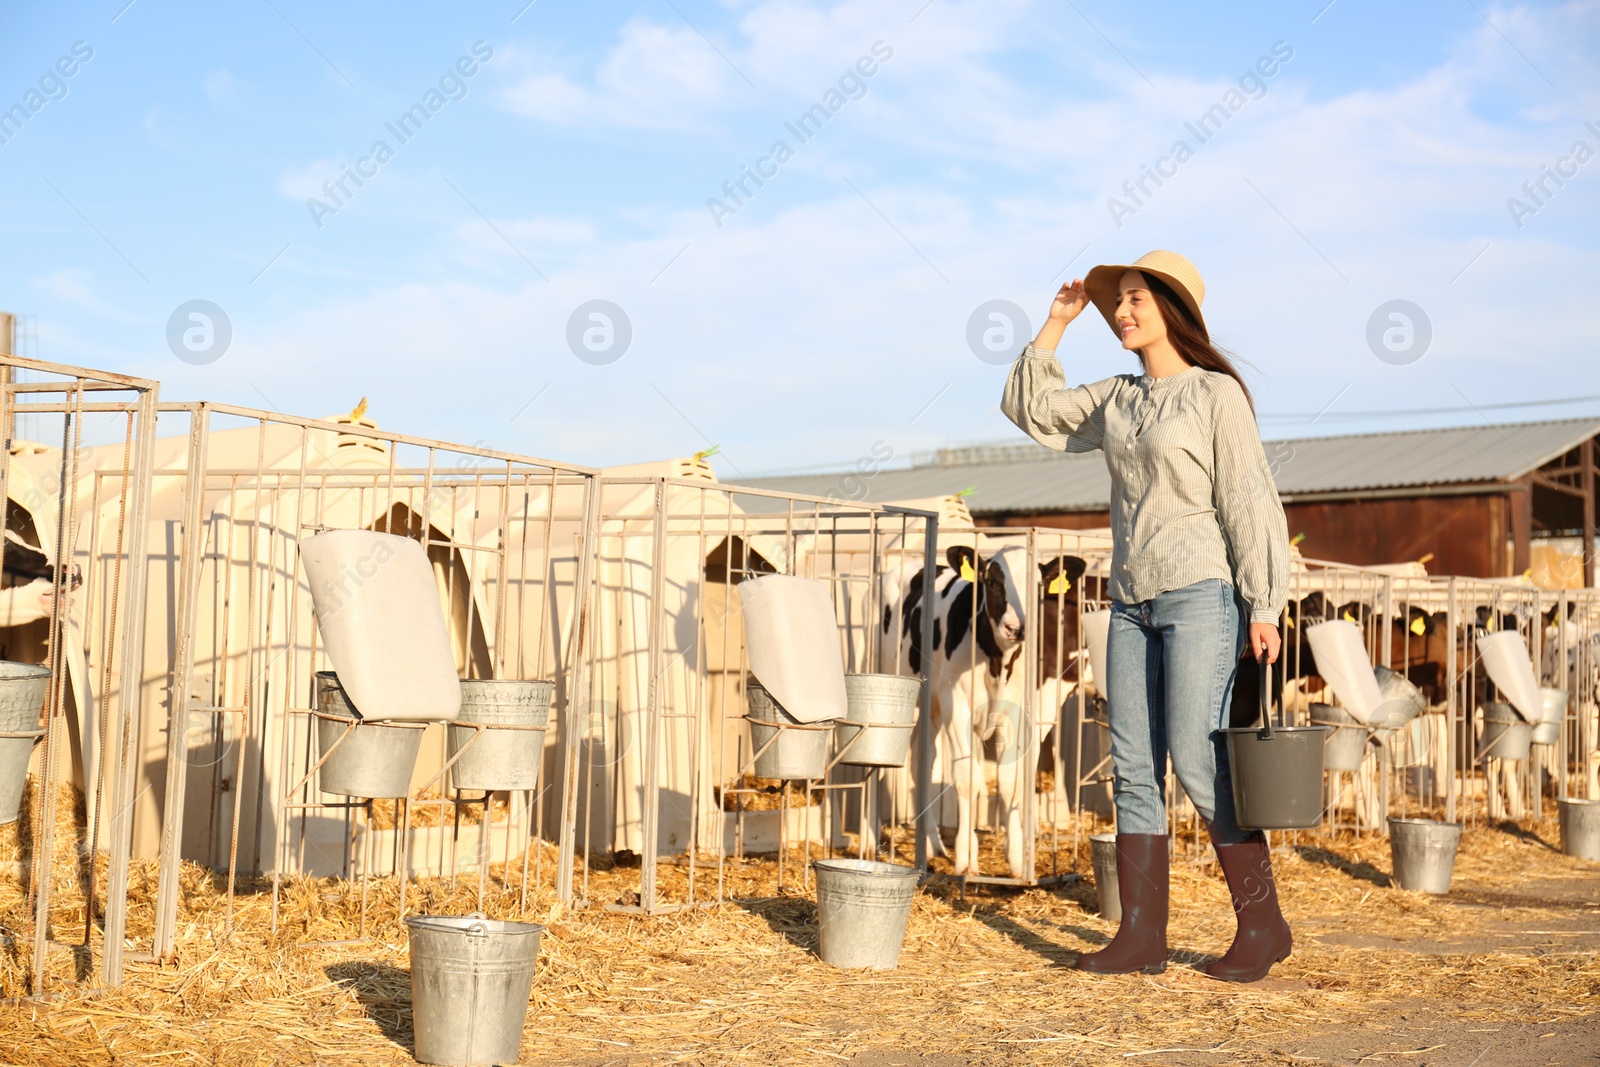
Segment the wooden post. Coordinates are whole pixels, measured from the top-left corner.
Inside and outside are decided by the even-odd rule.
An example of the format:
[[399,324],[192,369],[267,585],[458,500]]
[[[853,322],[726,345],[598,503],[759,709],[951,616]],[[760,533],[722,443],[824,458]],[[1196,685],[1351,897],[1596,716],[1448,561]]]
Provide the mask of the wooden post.
[[1514,576],[1521,575],[1531,567],[1531,539],[1533,515],[1533,476],[1531,472],[1517,482],[1508,497],[1511,514],[1511,528],[1513,545],[1510,574]]

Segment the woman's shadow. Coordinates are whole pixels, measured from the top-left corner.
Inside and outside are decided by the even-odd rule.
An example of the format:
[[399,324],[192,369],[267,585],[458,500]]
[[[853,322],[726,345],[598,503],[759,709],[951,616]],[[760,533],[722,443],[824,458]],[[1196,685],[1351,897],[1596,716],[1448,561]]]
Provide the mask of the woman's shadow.
[[410,1053],[414,1043],[410,972],[385,963],[352,961],[327,966],[324,971],[337,986],[351,992],[384,1036]]

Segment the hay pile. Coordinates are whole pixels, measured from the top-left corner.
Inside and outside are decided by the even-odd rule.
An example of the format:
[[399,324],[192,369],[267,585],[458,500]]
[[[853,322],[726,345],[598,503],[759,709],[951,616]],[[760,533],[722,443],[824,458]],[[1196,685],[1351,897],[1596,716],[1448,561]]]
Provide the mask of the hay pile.
[[[1550,850],[1555,830],[1549,822],[1508,829],[1479,828],[1465,835],[1452,897],[1428,898],[1390,888],[1386,841],[1301,835],[1281,841],[1276,860],[1284,905],[1297,931],[1296,953],[1259,987],[1223,986],[1176,962],[1164,976],[1093,977],[1064,968],[1080,950],[1096,947],[1114,928],[1095,915],[1092,885],[989,894],[935,882],[917,897],[900,969],[878,973],[836,971],[815,958],[814,903],[805,895],[775,896],[771,861],[728,862],[725,885],[733,903],[651,920],[592,909],[563,912],[547,886],[521,915],[518,894],[490,892],[487,914],[547,924],[523,1045],[522,1063],[756,1064],[837,1062],[888,1049],[936,1063],[1288,1063],[1306,1040],[1377,1020],[1395,1003],[1425,1003],[1470,1027],[1494,1027],[1497,1021],[1558,1021],[1600,1012],[1600,966],[1592,954],[1565,949],[1575,919],[1600,927],[1595,869]],[[371,883],[370,942],[354,943],[360,890],[326,879],[293,879],[285,886],[281,930],[269,932],[270,894],[258,886],[240,892],[231,938],[224,935],[226,900],[211,875],[187,866],[177,967],[133,962],[124,987],[0,1011],[0,1064],[58,1065],[161,1064],[410,1064],[410,997],[407,955],[394,881]],[[1233,929],[1225,889],[1214,871],[1184,854],[1174,869],[1172,943],[1179,961],[1202,961],[1225,948]],[[411,886],[407,911],[463,915],[476,907],[476,877]],[[616,866],[589,876],[594,904],[627,897],[637,885],[638,869]],[[135,874],[131,933],[148,934],[155,886],[143,866]],[[0,977],[5,996],[16,996],[28,959],[10,947]],[[0,922],[16,933],[17,880],[0,884]],[[688,866],[660,865],[664,896],[682,897]],[[1498,934],[1511,927],[1550,933],[1516,940]],[[716,871],[700,868],[700,892],[715,887]],[[1088,870],[1087,849],[1060,862]],[[1374,936],[1399,948],[1366,945]]]

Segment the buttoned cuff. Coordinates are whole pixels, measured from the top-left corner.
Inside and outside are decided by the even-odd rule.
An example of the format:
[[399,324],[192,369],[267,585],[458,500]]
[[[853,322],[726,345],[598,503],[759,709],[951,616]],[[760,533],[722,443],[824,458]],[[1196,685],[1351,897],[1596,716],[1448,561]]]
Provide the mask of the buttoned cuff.
[[1252,608],[1249,622],[1253,624],[1259,623],[1272,625],[1276,626],[1279,622],[1280,611],[1258,608]]

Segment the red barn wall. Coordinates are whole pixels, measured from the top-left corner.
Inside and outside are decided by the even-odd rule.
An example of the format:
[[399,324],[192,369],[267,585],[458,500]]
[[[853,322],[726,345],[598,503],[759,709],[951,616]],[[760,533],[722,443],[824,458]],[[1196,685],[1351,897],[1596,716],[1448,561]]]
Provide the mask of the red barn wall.
[[[1513,561],[1507,547],[1512,535],[1512,510],[1504,493],[1469,494],[1293,503],[1284,506],[1290,535],[1306,534],[1299,547],[1305,557],[1354,564],[1396,563],[1433,555],[1426,565],[1431,574],[1489,577],[1511,575]],[[1025,514],[1011,513],[976,516],[984,524],[1082,529],[1109,527],[1108,511]]]

